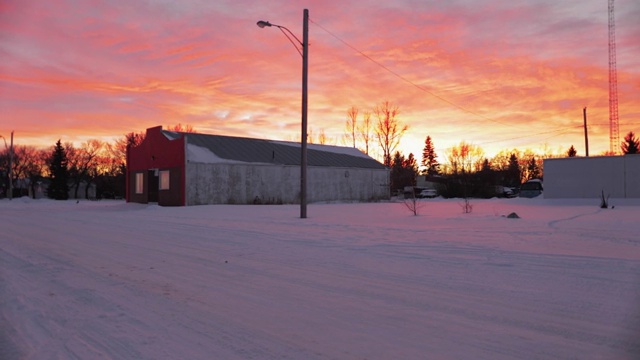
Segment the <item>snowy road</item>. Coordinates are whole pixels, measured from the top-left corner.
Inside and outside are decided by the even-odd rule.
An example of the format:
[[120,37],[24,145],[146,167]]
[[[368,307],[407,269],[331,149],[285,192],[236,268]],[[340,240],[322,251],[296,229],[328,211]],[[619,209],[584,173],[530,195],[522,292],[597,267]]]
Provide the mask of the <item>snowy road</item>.
[[[640,203],[622,202],[614,209],[599,209],[597,200],[565,202],[538,199],[476,200],[471,214],[462,214],[459,201],[427,200],[416,218],[398,203],[358,204],[311,204],[308,219],[297,219],[297,206],[204,206],[185,208],[164,208],[118,202],[63,202],[18,200],[0,202],[0,359],[635,359],[640,358]],[[522,219],[503,217],[514,210]]]

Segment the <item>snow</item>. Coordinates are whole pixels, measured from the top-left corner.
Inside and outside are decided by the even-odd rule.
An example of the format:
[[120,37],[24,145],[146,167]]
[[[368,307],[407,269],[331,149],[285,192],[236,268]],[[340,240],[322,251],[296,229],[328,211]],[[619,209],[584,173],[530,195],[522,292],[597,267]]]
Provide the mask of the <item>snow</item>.
[[187,144],[187,160],[191,162],[202,163],[215,164],[219,164],[223,163],[228,164],[247,164],[244,162],[238,161],[221,158],[207,148],[191,144]]
[[[364,158],[371,159],[371,157],[358,149],[353,147],[341,146],[322,144],[307,144],[307,148],[311,150],[315,150],[329,152],[339,154],[354,156]],[[302,144],[294,142],[276,141],[270,141],[277,144],[295,147],[300,148]]]
[[[612,200],[614,209],[600,209],[598,200],[549,200],[537,199],[470,200],[474,212],[463,215],[460,200],[421,199],[419,216],[413,216],[401,202],[338,204],[309,204],[309,219],[298,219],[299,209],[296,205],[220,205],[168,208],[115,201],[62,201],[18,199],[0,201],[0,359],[522,359],[639,359],[640,347],[640,200]],[[520,219],[505,217],[515,211]]]
[[[227,164],[246,164],[246,162],[221,158],[217,155],[207,148],[191,144],[187,144],[187,160],[191,162],[201,163],[216,164],[226,163]],[[307,148],[322,151],[343,154],[365,158],[370,158],[369,156],[354,148],[328,145],[321,145],[309,144]],[[270,141],[277,144],[291,146],[299,148],[301,144],[297,143],[276,141]]]

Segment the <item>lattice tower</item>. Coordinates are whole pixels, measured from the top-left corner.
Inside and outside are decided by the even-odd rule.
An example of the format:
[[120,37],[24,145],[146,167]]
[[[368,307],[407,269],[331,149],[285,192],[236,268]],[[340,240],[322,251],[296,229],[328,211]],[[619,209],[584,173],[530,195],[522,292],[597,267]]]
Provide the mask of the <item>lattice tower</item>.
[[618,153],[620,145],[619,134],[618,104],[617,81],[616,56],[615,29],[614,0],[608,0],[608,7],[609,51],[609,110],[610,132],[610,152],[614,154]]

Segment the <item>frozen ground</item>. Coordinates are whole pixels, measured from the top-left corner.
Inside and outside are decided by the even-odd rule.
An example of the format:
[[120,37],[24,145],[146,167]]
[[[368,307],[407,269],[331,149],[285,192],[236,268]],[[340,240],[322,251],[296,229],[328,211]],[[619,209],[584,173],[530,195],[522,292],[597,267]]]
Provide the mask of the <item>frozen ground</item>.
[[[185,208],[166,208],[113,201],[87,202],[16,199],[0,201],[0,359],[636,359],[640,358],[640,201],[612,201],[616,209],[599,209],[599,200],[555,201],[540,199],[472,200],[473,213],[464,215],[459,200],[425,200],[419,216],[412,216],[401,203],[349,204],[310,204],[308,219],[298,219],[298,206],[201,206]],[[503,217],[515,211],[521,219]]]

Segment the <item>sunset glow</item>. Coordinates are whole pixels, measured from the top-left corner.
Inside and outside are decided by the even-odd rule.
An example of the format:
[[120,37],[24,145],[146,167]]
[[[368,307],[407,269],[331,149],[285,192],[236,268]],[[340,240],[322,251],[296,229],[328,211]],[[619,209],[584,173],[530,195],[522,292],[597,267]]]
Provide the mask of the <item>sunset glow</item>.
[[[445,1],[272,1],[141,1],[2,0],[0,6],[0,134],[6,138],[14,130],[16,144],[51,146],[58,140],[79,143],[94,138],[110,141],[126,133],[160,125],[189,124],[202,133],[288,140],[300,139],[301,57],[277,28],[258,28],[258,19],[285,26],[301,38],[303,8],[310,11],[309,128],[313,136],[324,131],[329,143],[342,145],[348,108],[356,106],[361,115],[386,100],[400,107],[399,119],[410,126],[398,149],[405,153],[421,154],[425,137],[430,134],[439,155],[462,140],[482,147],[488,156],[507,149],[560,153],[574,145],[580,155],[585,155],[582,109],[587,106],[590,154],[599,154],[609,149],[607,1],[599,0],[557,2],[546,0],[487,1],[471,0]],[[630,131],[640,131],[640,1],[618,0],[616,4],[616,26],[620,140]]]

